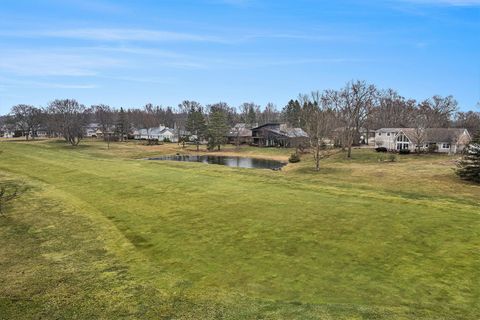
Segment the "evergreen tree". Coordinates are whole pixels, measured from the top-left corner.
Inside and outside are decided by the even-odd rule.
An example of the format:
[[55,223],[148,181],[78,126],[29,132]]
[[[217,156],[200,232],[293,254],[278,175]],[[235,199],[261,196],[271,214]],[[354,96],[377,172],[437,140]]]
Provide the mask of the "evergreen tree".
[[120,108],[120,109],[115,127],[116,134],[119,138],[120,141],[124,141],[124,137],[128,135],[128,132],[130,128],[128,120],[127,114],[123,108]]
[[217,107],[212,107],[210,115],[210,121],[208,127],[208,139],[209,137],[208,146],[209,150],[213,150],[216,146],[220,150],[222,144],[225,144],[228,132],[229,132],[229,128],[227,124],[227,116],[225,113],[225,111]]
[[302,107],[299,101],[297,100],[290,100],[288,104],[284,108],[282,112],[284,121],[288,124],[293,127],[302,127]]
[[463,159],[459,162],[458,166],[457,173],[462,179],[480,184],[480,132],[477,132],[473,139],[467,147],[464,152]]
[[192,134],[196,135],[196,139],[197,151],[199,151],[199,145],[201,140],[205,135],[206,131],[206,127],[205,118],[203,112],[203,108],[198,104],[196,104],[191,106],[188,112],[187,118],[186,129]]
[[250,104],[248,110],[248,112],[246,118],[246,123],[250,128],[255,126],[257,122],[255,109],[253,104]]

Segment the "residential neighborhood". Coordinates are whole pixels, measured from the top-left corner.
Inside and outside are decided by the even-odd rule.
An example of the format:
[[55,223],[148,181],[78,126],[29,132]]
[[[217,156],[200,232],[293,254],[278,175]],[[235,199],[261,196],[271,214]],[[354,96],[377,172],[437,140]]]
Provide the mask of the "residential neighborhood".
[[159,0],[0,0],[0,320],[480,320],[480,0]]

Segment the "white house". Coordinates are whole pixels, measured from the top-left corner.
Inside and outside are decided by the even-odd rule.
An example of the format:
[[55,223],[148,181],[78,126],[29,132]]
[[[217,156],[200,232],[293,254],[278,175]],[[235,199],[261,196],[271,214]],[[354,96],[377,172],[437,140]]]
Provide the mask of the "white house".
[[99,128],[99,124],[97,123],[91,123],[86,126],[85,127],[85,136],[89,138],[97,138],[101,132]]
[[0,133],[2,137],[7,138],[13,138],[14,136],[14,130],[12,130],[9,128],[5,126],[4,126],[0,128]]
[[375,131],[375,147],[384,147],[390,150],[398,150],[396,151],[407,149],[411,151],[415,151],[419,149],[424,151],[434,147],[438,153],[456,153],[461,152],[470,141],[471,137],[468,130],[455,128],[429,128],[425,129],[409,128],[383,128]]
[[134,139],[139,140],[154,140],[163,141],[167,139],[172,142],[178,142],[178,138],[173,129],[162,126],[158,126],[160,127],[156,127],[148,129],[139,129],[134,131]]

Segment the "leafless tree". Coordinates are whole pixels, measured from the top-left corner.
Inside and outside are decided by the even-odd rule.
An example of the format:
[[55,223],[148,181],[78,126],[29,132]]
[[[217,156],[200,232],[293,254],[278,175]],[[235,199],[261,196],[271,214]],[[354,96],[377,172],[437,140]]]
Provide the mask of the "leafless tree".
[[110,135],[109,134],[115,122],[114,116],[114,112],[110,106],[102,104],[98,105],[92,106],[92,109],[94,113],[96,121],[98,122],[102,131],[104,141],[108,141],[106,140],[109,139]]
[[15,123],[17,127],[21,129],[27,140],[28,140],[30,136],[34,139],[36,132],[40,125],[43,119],[42,117],[43,115],[42,110],[30,105],[20,104],[15,106],[11,110],[11,114]]
[[369,122],[371,123],[371,127],[376,128],[396,128],[411,127],[415,116],[416,100],[408,100],[401,96],[393,89],[389,89],[379,92],[379,105],[375,108],[372,111],[371,117],[369,117]]
[[479,133],[480,129],[480,112],[470,111],[466,112],[461,112],[457,113],[456,119],[455,122],[455,126],[459,128],[466,128],[473,137],[478,131]]
[[89,113],[85,106],[79,103],[75,100],[66,99],[64,100],[55,100],[49,104],[48,111],[56,126],[66,141],[70,143],[73,146],[77,146],[84,137],[84,129],[89,117]]
[[263,111],[261,112],[259,124],[273,123],[278,121],[279,119],[279,113],[275,104],[271,103],[267,103]]
[[452,96],[442,97],[437,95],[429,99],[425,100],[421,102],[418,106],[417,116],[419,114],[426,119],[427,125],[430,128],[449,127],[454,114],[458,109],[458,103]]
[[326,99],[333,109],[336,110],[344,126],[343,131],[345,147],[348,149],[347,156],[349,159],[351,156],[351,152],[355,137],[359,135],[359,131],[368,119],[368,117],[378,101],[378,91],[374,85],[370,85],[363,81],[348,82],[346,87],[339,91],[334,91],[330,90],[325,93]]
[[151,128],[155,127],[160,125],[158,116],[157,112],[157,108],[156,108],[151,104],[147,104],[146,106],[145,104],[142,114],[141,121],[142,127],[146,129],[147,131],[148,140],[150,140],[150,132]]
[[320,161],[325,158],[331,155],[327,146],[327,142],[331,137],[332,132],[335,127],[335,112],[326,94],[315,91],[309,96],[305,95],[301,96],[301,100],[303,103],[302,112],[301,112],[303,120],[305,124],[304,128],[309,136],[310,145],[313,152],[316,165],[316,170],[320,171]]

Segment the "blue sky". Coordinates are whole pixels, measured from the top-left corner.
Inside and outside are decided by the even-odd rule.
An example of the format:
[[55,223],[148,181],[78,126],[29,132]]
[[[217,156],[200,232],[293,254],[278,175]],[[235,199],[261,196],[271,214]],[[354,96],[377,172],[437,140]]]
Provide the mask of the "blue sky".
[[147,103],[175,106],[184,99],[196,100],[204,104],[224,101],[234,106],[250,100],[263,105],[272,101],[280,108],[300,93],[339,87],[351,79],[364,79],[381,87],[397,89],[402,95],[420,100],[436,94],[456,96],[463,110],[474,109],[480,98],[480,0],[395,0],[375,1],[343,0],[331,1],[309,0],[158,0],[118,1],[97,0],[2,0],[0,8],[0,113],[6,113],[13,104],[24,103],[45,106],[54,98],[75,98],[87,105],[103,103],[116,107],[140,107]]

